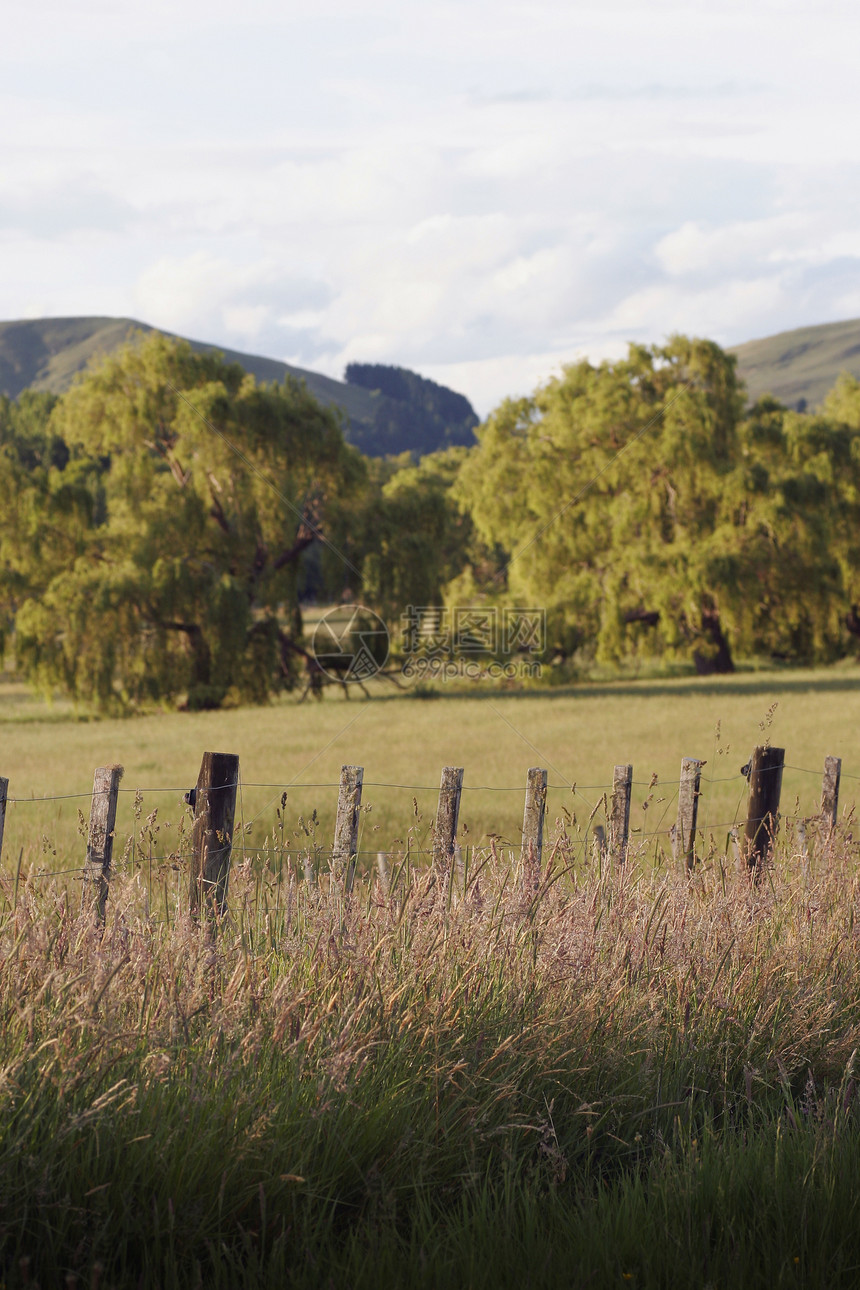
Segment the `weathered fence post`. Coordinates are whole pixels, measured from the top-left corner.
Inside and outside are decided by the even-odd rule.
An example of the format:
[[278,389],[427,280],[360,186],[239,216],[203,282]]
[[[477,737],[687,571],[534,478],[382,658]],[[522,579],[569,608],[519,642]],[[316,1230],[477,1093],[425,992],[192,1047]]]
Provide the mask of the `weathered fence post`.
[[830,756],[825,758],[825,764],[822,788],[821,809],[821,819],[823,827],[828,835],[832,833],[837,821],[839,790],[841,774],[841,758]]
[[193,916],[203,910],[219,918],[225,912],[232,846],[240,760],[235,754],[204,752],[196,788],[192,840],[190,907]]
[[83,876],[82,910],[89,906],[94,910],[99,923],[104,922],[115,827],[119,786],[123,773],[123,767],[119,765],[111,765],[95,769],[91,806],[86,859]]
[[462,849],[459,844],[455,844],[453,851],[453,871],[454,887],[458,897],[463,898],[466,893],[466,869],[463,857]]
[[342,766],[339,790],[332,858],[333,866],[345,866],[344,891],[348,896],[353,888],[357,856],[358,837],[363,779],[363,766]]
[[442,772],[439,796],[434,830],[432,856],[434,865],[448,867],[453,856],[458,824],[461,792],[464,774],[464,768],[445,767]]
[[9,780],[0,776],[0,856],[2,856],[2,848],[5,825],[5,821],[7,805]]
[[758,880],[767,857],[768,851],[776,836],[785,749],[759,745],[754,751],[750,764],[750,793],[744,845],[746,863]]
[[624,862],[627,857],[630,809],[631,802],[633,766],[629,764],[614,766],[612,795],[610,805],[609,822],[609,848],[611,858],[617,862]]
[[678,802],[678,816],[673,839],[674,859],[684,858],[688,869],[692,869],[695,858],[695,838],[696,834],[698,805],[703,761],[693,758],[682,758]]
[[521,858],[523,864],[533,864],[539,871],[541,864],[548,774],[545,769],[529,768],[527,778],[523,824],[523,837]]

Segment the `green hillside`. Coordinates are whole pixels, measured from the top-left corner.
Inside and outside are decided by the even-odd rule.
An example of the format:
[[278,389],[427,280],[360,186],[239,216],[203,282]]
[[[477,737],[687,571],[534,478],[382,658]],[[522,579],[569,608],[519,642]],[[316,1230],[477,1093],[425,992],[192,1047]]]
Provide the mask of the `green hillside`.
[[738,357],[740,374],[747,386],[751,399],[770,393],[789,406],[813,409],[818,406],[843,370],[860,378],[860,319],[796,329],[731,347],[730,351]]
[[[273,359],[190,340],[193,349],[202,352],[221,349],[227,359],[239,363],[261,381],[281,381],[289,374],[301,379],[322,403],[340,408],[347,418],[346,431],[348,439],[372,456],[411,450],[418,455],[452,443],[470,443],[477,418],[473,415],[437,429],[428,422],[427,397],[436,402],[430,418],[439,421],[438,407],[445,406],[444,389],[426,381],[413,382],[405,399],[392,390],[391,375],[401,369],[367,368],[365,374],[347,383]],[[129,318],[85,317],[40,319],[0,322],[0,392],[14,398],[25,388],[63,393],[91,360],[124,344],[134,333],[154,330],[148,325]],[[739,372],[753,400],[769,392],[790,406],[817,407],[843,370],[860,377],[860,319],[796,329],[729,348],[739,359]],[[380,388],[373,388],[373,374],[378,372]]]
[[[83,317],[75,318],[49,318],[0,322],[0,393],[14,399],[25,389],[63,393],[71,384],[75,376],[94,359],[123,345],[137,333],[148,333],[155,329],[146,324],[129,318]],[[416,409],[414,443],[410,438],[410,404],[400,404],[382,392],[347,383],[266,357],[236,351],[190,339],[191,347],[198,352],[219,351],[228,361],[237,362],[260,381],[283,381],[288,374],[302,380],[320,402],[340,408],[346,416],[346,437],[364,452],[374,456],[411,450],[419,454],[464,441],[462,428],[456,426],[454,436],[440,432],[437,442],[429,442],[419,423],[421,411]]]

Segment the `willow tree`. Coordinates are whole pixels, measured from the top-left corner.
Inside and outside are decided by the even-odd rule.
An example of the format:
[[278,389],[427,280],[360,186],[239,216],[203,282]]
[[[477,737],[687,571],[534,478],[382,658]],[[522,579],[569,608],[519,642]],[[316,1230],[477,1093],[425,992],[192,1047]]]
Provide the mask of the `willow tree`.
[[[324,542],[338,504],[363,477],[361,457],[345,443],[336,415],[320,406],[300,383],[260,386],[238,366],[156,335],[112,356],[64,395],[51,415],[51,430],[69,447],[69,464],[49,467],[46,484],[51,521],[73,526],[77,539],[31,596],[22,597],[15,619],[17,660],[32,679],[107,707],[116,702],[185,697],[190,707],[218,706],[229,693],[255,701],[292,682],[297,660],[297,586],[302,555],[314,542]],[[65,518],[49,506],[53,483],[72,469],[89,481],[90,510]]]
[[857,527],[860,520],[857,503],[860,436],[823,414],[807,415],[789,410],[767,397],[754,405],[739,428],[739,460],[727,501],[731,524],[731,556],[722,572],[732,612],[732,631],[748,652],[802,662],[827,661],[845,653],[851,647],[845,621],[850,594],[848,577],[852,551],[858,553]]
[[732,663],[724,620],[724,591],[720,570],[726,547],[725,482],[735,468],[743,393],[735,377],[733,360],[711,342],[675,337],[665,348],[630,347],[627,359],[614,363],[572,365],[529,398],[503,403],[479,432],[480,443],[463,469],[457,491],[484,541],[505,551],[496,582],[507,600],[547,608],[551,643],[563,656],[585,646],[606,657],[621,657],[643,633],[649,646],[693,656],[701,670],[728,670]]
[[86,535],[99,504],[99,464],[91,460],[69,461],[69,452],[63,440],[50,429],[50,416],[57,399],[53,395],[25,391],[16,402],[0,397],[0,494],[4,498],[0,513],[0,652],[14,639],[15,619],[22,604],[41,598],[58,569],[67,567],[86,550]]
[[[424,456],[416,466],[401,459],[374,464],[374,472],[387,473],[389,477],[378,479],[378,487],[369,494],[361,517],[362,597],[380,611],[392,630],[407,607],[438,606],[443,603],[445,586],[461,572],[467,560],[472,523],[454,500],[453,489],[467,451],[461,446]],[[387,465],[400,467],[392,472],[385,470]]]
[[827,543],[830,554],[838,563],[843,599],[841,605],[842,623],[854,639],[860,638],[860,381],[844,372],[824,402],[820,413],[827,423],[826,443],[822,445],[822,433],[815,436],[811,454],[816,475],[824,482],[828,497]]
[[479,432],[480,446],[470,454],[456,489],[483,539],[505,553],[484,589],[505,599],[546,607],[554,645],[563,656],[580,647],[615,660],[635,651],[693,659],[700,672],[731,670],[735,653],[762,654],[804,662],[832,659],[851,650],[850,634],[860,635],[860,382],[843,377],[817,415],[802,415],[766,398],[747,411],[732,359],[711,342],[676,337],[664,348],[633,347],[621,363],[575,364],[528,399],[503,403]]

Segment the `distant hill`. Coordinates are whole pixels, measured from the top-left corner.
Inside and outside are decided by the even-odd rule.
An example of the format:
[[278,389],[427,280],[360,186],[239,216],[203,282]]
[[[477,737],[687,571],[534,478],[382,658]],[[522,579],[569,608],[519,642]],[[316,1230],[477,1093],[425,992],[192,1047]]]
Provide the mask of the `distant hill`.
[[[417,456],[456,444],[472,444],[478,420],[467,398],[405,369],[373,364],[349,364],[344,382],[269,358],[192,340],[191,347],[199,352],[218,351],[262,381],[282,381],[288,374],[303,380],[320,402],[340,408],[346,416],[346,437],[363,451],[374,456],[411,451]],[[790,406],[813,409],[818,406],[843,370],[860,378],[860,319],[796,329],[731,347],[752,400],[768,392]],[[145,333],[155,330],[147,324],[126,318],[76,317],[0,322],[0,392],[14,398],[25,388],[63,393],[92,359],[120,347],[135,331]]]
[[789,406],[812,410],[820,404],[842,371],[847,371],[860,379],[860,319],[796,329],[761,339],[750,341],[730,349],[738,358],[738,372],[746,384],[752,400],[769,392]]
[[[411,373],[403,373],[412,380],[400,389],[401,398],[360,383],[346,383],[266,357],[249,354],[190,339],[191,348],[199,352],[220,351],[228,361],[237,362],[260,381],[282,381],[288,375],[301,379],[321,403],[341,408],[346,418],[345,432],[348,439],[369,456],[411,451],[419,455],[460,442],[474,443],[472,428],[479,421],[466,398]],[[0,322],[0,392],[14,399],[26,388],[63,394],[75,377],[93,359],[106,354],[128,342],[135,332],[146,333],[156,329],[129,318],[75,317]],[[460,413],[464,404],[473,420],[465,427],[462,420],[428,423],[424,385],[450,396]],[[405,371],[401,369],[377,369],[381,371]]]

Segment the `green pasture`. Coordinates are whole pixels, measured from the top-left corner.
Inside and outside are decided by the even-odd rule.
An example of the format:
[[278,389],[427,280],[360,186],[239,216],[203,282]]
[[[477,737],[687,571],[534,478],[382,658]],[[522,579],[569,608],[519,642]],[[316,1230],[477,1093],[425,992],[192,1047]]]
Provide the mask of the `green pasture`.
[[[723,848],[730,823],[743,818],[747,787],[738,772],[754,745],[767,739],[787,749],[782,812],[812,814],[817,808],[823,760],[829,753],[843,758],[842,805],[850,808],[860,774],[860,667],[834,669],[749,672],[729,677],[612,681],[551,690],[514,693],[477,685],[472,693],[400,694],[378,683],[369,701],[356,691],[349,701],[332,689],[322,701],[287,699],[269,706],[192,714],[166,712],[128,719],[84,720],[65,703],[46,705],[10,679],[0,685],[1,771],[11,782],[3,853],[5,865],[36,864],[51,872],[78,864],[81,851],[78,812],[88,813],[93,768],[113,761],[126,767],[117,826],[119,852],[133,834],[136,856],[159,858],[181,846],[176,830],[185,810],[180,794],[194,783],[204,749],[239,753],[242,781],[239,808],[246,829],[242,845],[253,855],[276,835],[277,848],[297,850],[330,845],[340,765],[348,762],[366,768],[361,851],[426,848],[442,766],[465,767],[461,822],[463,845],[482,845],[495,835],[499,846],[518,845],[527,768],[540,765],[549,771],[548,826],[550,841],[561,823],[579,837],[594,810],[593,824],[603,821],[602,797],[616,763],[633,762],[635,785],[631,826],[644,847],[667,847],[666,831],[674,819],[679,765],[683,755],[706,759],[699,825]],[[286,791],[283,830],[276,811]]]

